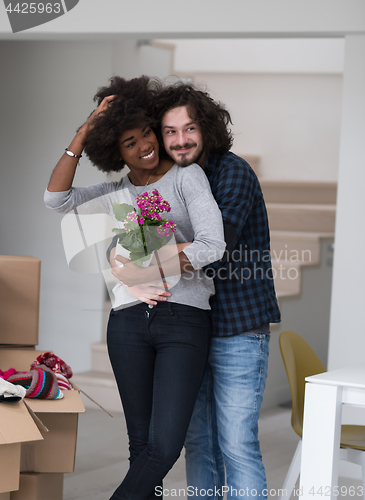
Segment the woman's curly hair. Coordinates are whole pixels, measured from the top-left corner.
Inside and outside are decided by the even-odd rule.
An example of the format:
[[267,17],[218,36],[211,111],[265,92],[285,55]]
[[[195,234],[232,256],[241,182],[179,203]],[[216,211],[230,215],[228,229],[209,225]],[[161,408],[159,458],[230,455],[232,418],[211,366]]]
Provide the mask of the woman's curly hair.
[[[217,103],[210,97],[208,93],[198,89],[191,84],[187,84],[180,81],[174,84],[163,88],[155,80],[150,82],[155,91],[151,108],[151,112],[157,123],[161,123],[163,117],[166,112],[177,107],[186,106],[190,116],[200,127],[205,148],[208,153],[213,151],[219,154],[223,154],[231,148],[233,141],[232,134],[229,126],[232,122],[229,112],[225,109],[221,103]],[[157,133],[160,143],[162,138],[159,126]]]
[[119,171],[124,167],[124,163],[121,157],[119,149],[119,140],[122,134],[127,130],[138,128],[147,124],[153,127],[155,122],[151,119],[150,108],[151,102],[156,91],[149,84],[150,79],[145,76],[128,80],[115,76],[110,79],[110,85],[100,88],[94,97],[94,101],[99,105],[106,96],[115,95],[116,97],[104,112],[100,113],[93,121],[93,125],[87,136],[84,147],[86,153],[92,163],[100,170],[104,172]]

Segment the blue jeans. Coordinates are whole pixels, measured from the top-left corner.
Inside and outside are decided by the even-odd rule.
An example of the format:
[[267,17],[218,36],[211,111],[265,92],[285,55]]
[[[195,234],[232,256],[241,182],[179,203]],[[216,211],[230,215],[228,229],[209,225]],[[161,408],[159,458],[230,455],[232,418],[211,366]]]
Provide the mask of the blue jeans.
[[161,488],[163,478],[178,458],[183,447],[187,430],[206,364],[210,341],[210,312],[193,307],[168,302],[159,304],[151,309],[144,303],[121,310],[111,311],[107,331],[107,342],[109,355],[123,405],[129,439],[130,461],[130,468],[124,479],[111,497],[111,500],[141,500],[162,498],[156,487]]
[[196,494],[190,498],[213,500],[223,498],[223,493],[227,493],[227,499],[247,497],[267,497],[266,477],[258,437],[258,421],[267,375],[270,334],[240,334],[232,337],[212,337],[209,360],[185,441],[188,492]]

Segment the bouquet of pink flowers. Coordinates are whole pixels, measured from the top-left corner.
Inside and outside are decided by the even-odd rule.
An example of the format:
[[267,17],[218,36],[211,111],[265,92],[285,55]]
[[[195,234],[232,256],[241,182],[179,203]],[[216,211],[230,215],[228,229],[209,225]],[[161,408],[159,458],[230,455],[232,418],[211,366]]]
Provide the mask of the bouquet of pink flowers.
[[130,259],[135,263],[139,265],[148,260],[154,251],[159,249],[169,241],[176,229],[176,224],[169,220],[161,217],[160,213],[165,212],[170,212],[171,208],[169,203],[163,199],[158,190],[154,189],[151,194],[146,192],[138,196],[136,200],[140,213],[136,212],[133,206],[126,204],[113,203],[113,211],[116,219],[123,223],[124,229],[115,228],[111,230],[117,234],[119,243],[130,252]]

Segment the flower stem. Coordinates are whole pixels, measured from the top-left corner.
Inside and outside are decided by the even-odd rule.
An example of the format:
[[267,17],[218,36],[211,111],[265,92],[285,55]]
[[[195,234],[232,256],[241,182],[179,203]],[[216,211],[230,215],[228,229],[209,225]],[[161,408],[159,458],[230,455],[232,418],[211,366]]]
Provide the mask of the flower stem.
[[[165,285],[167,284],[166,281],[164,273],[162,268],[160,259],[158,255],[158,251],[155,251],[155,254],[157,263],[160,273],[162,280]],[[167,290],[167,287],[164,288]]]
[[143,226],[141,226],[141,230],[142,240],[144,251],[146,256],[148,255],[147,246],[144,234]]

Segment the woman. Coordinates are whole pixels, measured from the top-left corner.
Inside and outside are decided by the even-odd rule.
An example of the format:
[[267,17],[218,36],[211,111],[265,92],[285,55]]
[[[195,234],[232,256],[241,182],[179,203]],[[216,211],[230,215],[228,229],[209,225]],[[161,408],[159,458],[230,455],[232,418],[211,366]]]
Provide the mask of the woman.
[[[45,196],[46,206],[64,212],[83,206],[85,211],[97,211],[109,213],[113,217],[113,201],[124,202],[127,197],[136,208],[135,198],[144,191],[156,189],[171,206],[169,216],[177,225],[176,234],[178,258],[167,258],[163,266],[165,276],[175,276],[171,295],[154,307],[141,302],[125,308],[127,289],[121,283],[115,288],[116,302],[110,314],[107,333],[108,350],[123,406],[128,430],[130,450],[130,469],[110,500],[133,499],[142,500],[161,496],[158,486],[180,454],[202,377],[210,343],[209,298],[214,291],[212,281],[198,271],[201,267],[221,258],[225,248],[221,215],[212,195],[203,170],[197,164],[181,169],[170,160],[159,158],[159,145],[152,128],[148,108],[153,92],[146,77],[126,81],[117,77],[111,79],[111,86],[103,88],[96,94],[99,106],[78,132],[52,174]],[[100,169],[107,172],[121,170],[125,163],[131,171],[118,182],[103,183],[85,188],[73,188],[72,184],[77,164],[84,147],[91,161]],[[135,268],[140,279],[144,275],[148,282],[160,276],[159,266],[152,265],[146,268]],[[184,242],[193,242],[188,247]]]

